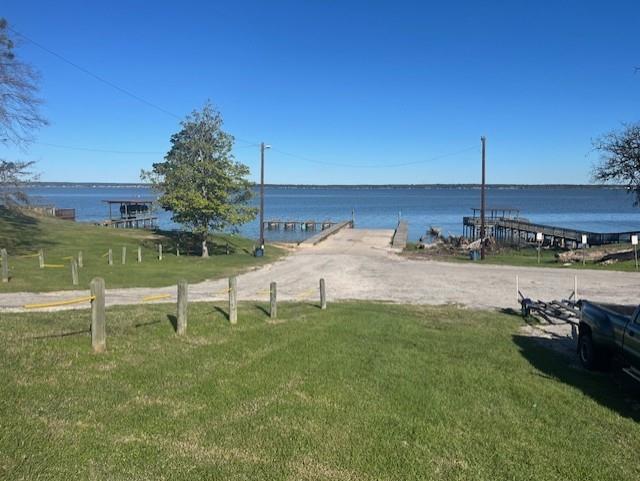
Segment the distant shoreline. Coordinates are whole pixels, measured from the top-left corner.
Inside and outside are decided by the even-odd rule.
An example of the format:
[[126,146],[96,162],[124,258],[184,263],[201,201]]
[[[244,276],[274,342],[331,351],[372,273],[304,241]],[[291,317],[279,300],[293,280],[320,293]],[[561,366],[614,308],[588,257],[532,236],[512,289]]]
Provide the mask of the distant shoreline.
[[[438,183],[434,184],[265,184],[267,188],[290,189],[374,189],[479,189],[481,184],[449,184]],[[627,186],[621,185],[593,184],[487,184],[487,188],[492,189],[581,189],[602,189],[625,190]],[[149,188],[149,184],[135,183],[115,183],[93,182],[34,182],[26,184],[27,187],[50,188]]]

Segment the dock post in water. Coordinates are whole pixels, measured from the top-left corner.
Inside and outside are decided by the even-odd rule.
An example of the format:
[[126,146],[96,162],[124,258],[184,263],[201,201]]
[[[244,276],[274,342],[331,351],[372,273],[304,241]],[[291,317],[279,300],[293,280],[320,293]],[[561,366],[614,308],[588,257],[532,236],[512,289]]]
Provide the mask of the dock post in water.
[[179,280],[177,288],[177,315],[176,332],[178,335],[182,335],[186,334],[187,326],[188,295],[188,284],[186,280]]
[[321,278],[320,281],[319,285],[320,289],[320,306],[322,310],[326,309],[327,305],[326,301],[326,297],[325,282],[324,278]]
[[237,324],[237,279],[235,276],[229,278],[229,320],[231,324]]
[[277,316],[277,286],[276,282],[271,282],[270,285],[270,318],[274,320]]
[[2,262],[2,282],[5,283],[9,281],[9,265],[8,254],[7,252],[4,248],[0,250],[0,254]]
[[103,352],[106,348],[106,335],[105,294],[105,284],[103,278],[94,278],[90,284],[91,295],[93,298],[91,302],[91,335],[92,347],[94,352]]

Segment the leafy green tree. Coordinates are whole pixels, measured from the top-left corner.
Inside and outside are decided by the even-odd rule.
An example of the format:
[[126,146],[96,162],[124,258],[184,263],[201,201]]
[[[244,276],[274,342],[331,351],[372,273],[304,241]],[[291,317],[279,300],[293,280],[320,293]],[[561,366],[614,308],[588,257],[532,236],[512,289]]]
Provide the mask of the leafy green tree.
[[249,167],[235,160],[231,152],[234,140],[233,136],[222,130],[223,121],[220,113],[207,102],[201,111],[194,111],[181,123],[182,129],[171,137],[171,147],[163,162],[154,163],[150,171],[142,171],[142,178],[151,182],[154,188],[160,192],[159,204],[166,210],[171,212],[174,221],[185,226],[200,238],[202,247],[202,257],[208,257],[207,237],[210,232],[231,228],[236,231],[238,226],[252,220],[258,211],[247,204],[252,194],[250,182],[247,178],[249,174]]
[[594,147],[601,155],[599,162],[594,168],[592,174],[594,180],[598,182],[624,184],[629,192],[635,195],[635,205],[640,205],[640,123],[625,125],[621,131],[613,131],[594,141]]

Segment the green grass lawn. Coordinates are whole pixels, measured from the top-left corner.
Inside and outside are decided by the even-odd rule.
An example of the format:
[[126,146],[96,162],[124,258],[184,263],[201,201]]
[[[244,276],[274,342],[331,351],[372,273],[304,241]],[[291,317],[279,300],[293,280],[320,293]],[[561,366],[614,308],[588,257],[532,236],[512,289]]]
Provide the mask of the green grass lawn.
[[[522,247],[518,249],[506,247],[495,253],[488,253],[483,261],[472,261],[481,264],[560,268],[603,270],[636,272],[635,260],[621,261],[611,264],[604,264],[591,262],[581,263],[573,263],[568,267],[559,262],[554,255],[562,250],[552,249],[542,249],[540,256],[540,263],[538,263],[538,255],[536,247]],[[431,255],[427,252],[416,249],[415,244],[411,244],[404,250],[404,255],[411,257],[450,262],[472,262],[468,256],[443,254],[441,255]]]
[[522,321],[516,316],[486,311],[365,303],[330,304],[326,312],[306,304],[281,304],[278,322],[268,323],[264,305],[241,303],[238,326],[227,324],[223,305],[191,304],[187,336],[177,337],[172,326],[174,309],[167,305],[118,307],[108,310],[107,353],[91,354],[87,312],[3,314],[0,323],[0,359],[3,381],[0,385],[0,479],[23,480],[195,480],[207,479],[280,480],[582,480],[640,480],[640,417],[638,391],[620,375],[585,372],[570,358],[519,334]]
[[[28,216],[0,209],[0,247],[5,247],[9,254],[10,282],[0,284],[0,292],[35,291],[73,289],[68,256],[78,256],[78,251],[82,250],[84,266],[79,272],[79,288],[86,288],[92,277],[102,276],[109,288],[143,286],[154,287],[174,284],[179,279],[186,279],[190,282],[225,276],[275,260],[285,254],[282,250],[269,245],[263,258],[257,258],[252,255],[253,241],[232,235],[217,235],[211,237],[209,245],[211,257],[203,260],[189,238],[178,239],[175,234],[136,229],[115,229],[43,217]],[[44,249],[46,265],[63,266],[40,269],[37,257],[21,257],[35,254],[40,248]],[[137,246],[143,247],[143,263],[137,264]],[[113,265],[108,265],[106,254],[110,247],[113,252]],[[163,246],[163,260],[159,262],[157,246],[160,242]],[[122,265],[122,246],[127,246],[126,264]],[[182,254],[176,257],[176,246],[179,242]],[[227,256],[227,244],[231,252]],[[185,250],[191,248],[189,256]]]

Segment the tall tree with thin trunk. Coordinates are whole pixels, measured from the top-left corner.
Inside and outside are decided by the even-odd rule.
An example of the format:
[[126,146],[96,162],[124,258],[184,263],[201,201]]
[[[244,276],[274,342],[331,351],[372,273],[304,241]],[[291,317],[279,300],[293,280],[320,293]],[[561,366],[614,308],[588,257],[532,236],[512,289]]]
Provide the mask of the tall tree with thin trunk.
[[[15,54],[15,44],[11,37],[8,23],[4,18],[0,18],[0,146],[5,148],[11,145],[24,149],[33,139],[34,132],[41,127],[46,125],[47,121],[41,116],[39,111],[42,101],[38,96],[38,74],[31,66],[21,61]],[[22,188],[23,184],[35,178],[31,170],[34,162],[12,160],[6,159],[0,152],[0,204],[9,205],[26,202],[27,198]]]
[[599,162],[593,169],[592,176],[595,182],[622,184],[626,186],[628,192],[635,195],[634,205],[640,205],[640,123],[625,125],[621,131],[613,131],[594,141],[594,147],[601,155]]
[[148,181],[160,192],[159,203],[164,209],[171,212],[172,220],[185,226],[200,238],[203,257],[208,257],[207,237],[210,232],[223,230],[229,228],[236,230],[238,226],[252,220],[258,211],[247,204],[252,194],[250,182],[247,178],[249,174],[249,167],[235,160],[232,151],[234,137],[222,130],[223,121],[221,115],[210,103],[206,103],[202,110],[193,112],[181,123],[182,129],[171,137],[171,147],[163,162],[154,163],[150,171],[142,171],[141,178]]

